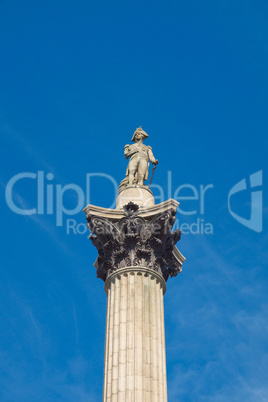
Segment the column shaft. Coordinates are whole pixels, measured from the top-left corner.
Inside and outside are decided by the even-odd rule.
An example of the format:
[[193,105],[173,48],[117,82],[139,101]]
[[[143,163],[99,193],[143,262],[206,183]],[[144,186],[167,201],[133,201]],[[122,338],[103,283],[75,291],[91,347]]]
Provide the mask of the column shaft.
[[165,346],[163,303],[163,296],[165,289],[165,281],[158,273],[150,269],[141,267],[131,267],[121,269],[110,275],[105,284],[105,288],[107,295],[107,311],[104,378],[103,402],[167,402]]

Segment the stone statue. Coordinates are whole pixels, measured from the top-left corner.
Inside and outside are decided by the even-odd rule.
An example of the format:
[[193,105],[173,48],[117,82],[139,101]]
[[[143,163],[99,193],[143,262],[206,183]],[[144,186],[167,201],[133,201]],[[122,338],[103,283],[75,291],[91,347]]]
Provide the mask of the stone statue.
[[152,148],[143,144],[144,139],[148,138],[148,134],[140,127],[136,129],[131,140],[134,144],[130,144],[125,145],[124,150],[124,154],[126,159],[130,158],[129,161],[126,173],[126,177],[122,180],[119,186],[119,191],[123,189],[124,187],[133,185],[144,186],[144,181],[148,179],[149,161],[156,166],[158,164],[158,160],[156,160],[152,152]]

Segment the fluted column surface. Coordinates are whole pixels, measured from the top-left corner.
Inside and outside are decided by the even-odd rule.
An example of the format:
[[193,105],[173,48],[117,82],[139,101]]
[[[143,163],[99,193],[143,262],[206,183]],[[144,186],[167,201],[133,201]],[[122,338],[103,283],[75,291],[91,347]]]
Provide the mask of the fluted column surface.
[[166,365],[164,323],[163,296],[165,289],[165,282],[161,275],[151,269],[140,267],[129,267],[118,270],[105,281],[105,290],[107,294],[107,310],[104,379],[104,385],[103,402],[167,402]]

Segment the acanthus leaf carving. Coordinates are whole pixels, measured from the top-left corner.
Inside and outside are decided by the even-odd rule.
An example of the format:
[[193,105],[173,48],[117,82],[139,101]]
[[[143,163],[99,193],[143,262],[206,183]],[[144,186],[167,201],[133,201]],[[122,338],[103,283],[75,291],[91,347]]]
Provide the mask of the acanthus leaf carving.
[[122,218],[115,223],[110,222],[108,219],[89,215],[87,216],[88,226],[91,232],[89,238],[98,251],[97,266],[97,276],[105,281],[108,275],[112,272],[120,268],[127,266],[142,266],[150,268],[162,274],[166,282],[169,277],[176,276],[181,270],[181,265],[173,255],[173,251],[174,247],[181,237],[181,232],[179,229],[171,233],[172,227],[175,221],[175,213],[172,209],[159,214],[150,221],[139,216],[138,206],[133,203],[129,203],[124,208],[125,217]]

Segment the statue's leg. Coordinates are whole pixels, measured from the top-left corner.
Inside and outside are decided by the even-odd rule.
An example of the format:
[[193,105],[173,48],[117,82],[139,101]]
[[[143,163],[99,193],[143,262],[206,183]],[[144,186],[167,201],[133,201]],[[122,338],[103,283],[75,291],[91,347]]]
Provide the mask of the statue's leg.
[[146,159],[141,159],[139,163],[138,170],[138,185],[142,185],[144,184],[144,180],[148,167],[148,163]]
[[128,171],[129,169],[129,185],[132,185],[134,182],[135,172],[136,174],[138,163],[138,159],[135,158],[133,159],[129,162]]

